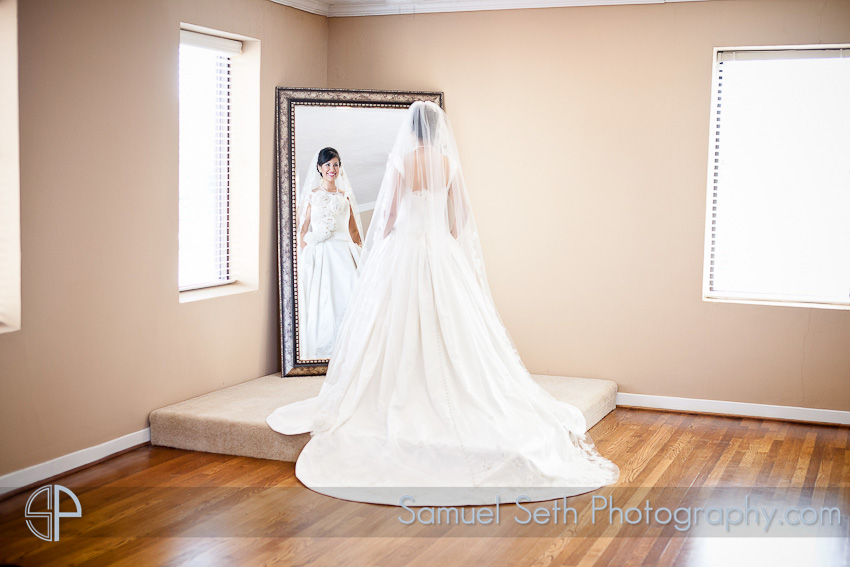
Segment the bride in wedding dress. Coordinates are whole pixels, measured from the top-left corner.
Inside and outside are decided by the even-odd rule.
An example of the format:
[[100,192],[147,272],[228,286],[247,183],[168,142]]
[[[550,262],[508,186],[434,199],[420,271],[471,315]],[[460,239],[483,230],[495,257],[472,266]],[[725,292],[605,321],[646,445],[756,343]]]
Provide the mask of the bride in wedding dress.
[[359,266],[358,277],[319,396],[279,408],[266,419],[271,428],[283,434],[312,433],[296,463],[296,477],[314,491],[348,500],[386,504],[414,506],[481,505],[512,501],[522,495],[535,502],[584,493],[618,481],[619,467],[599,454],[586,431],[586,419],[576,407],[553,398],[529,375],[496,311],[486,278],[478,236],[468,199],[455,140],[446,114],[432,102],[416,102],[410,107],[390,155]]
[[299,359],[323,359],[330,357],[356,278],[356,270],[360,260],[362,225],[355,196],[338,153],[334,148],[327,147],[314,154],[298,192],[298,227],[297,232],[299,320]]

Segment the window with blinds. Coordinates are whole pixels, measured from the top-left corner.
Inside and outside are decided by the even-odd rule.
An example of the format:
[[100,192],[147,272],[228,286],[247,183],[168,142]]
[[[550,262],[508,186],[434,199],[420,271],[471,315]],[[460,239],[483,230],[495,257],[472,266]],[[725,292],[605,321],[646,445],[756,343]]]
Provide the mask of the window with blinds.
[[841,308],[850,308],[850,46],[716,50],[707,208],[704,299]]
[[17,2],[0,2],[0,76],[4,77],[0,84],[0,159],[0,333],[18,331],[21,327],[21,235],[20,178],[20,139],[19,118],[18,7]]
[[233,282],[230,267],[230,177],[231,57],[241,52],[241,42],[218,37],[181,30],[179,53],[179,254],[178,287],[182,291],[225,284]]

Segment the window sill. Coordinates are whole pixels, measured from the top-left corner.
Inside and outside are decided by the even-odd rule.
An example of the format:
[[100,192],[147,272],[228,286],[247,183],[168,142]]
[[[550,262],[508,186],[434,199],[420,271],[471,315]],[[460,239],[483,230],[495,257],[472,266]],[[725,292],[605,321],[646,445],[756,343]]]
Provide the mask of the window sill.
[[797,307],[823,309],[844,310],[850,310],[850,304],[828,303],[821,303],[794,301],[766,300],[756,299],[707,297],[703,296],[703,301],[717,303],[732,303],[752,305],[778,306],[787,307]]
[[20,330],[20,326],[13,326],[0,322],[0,334],[15,332]]
[[179,303],[188,303],[208,299],[256,291],[258,287],[249,285],[239,281],[231,283],[203,288],[184,291],[179,291]]

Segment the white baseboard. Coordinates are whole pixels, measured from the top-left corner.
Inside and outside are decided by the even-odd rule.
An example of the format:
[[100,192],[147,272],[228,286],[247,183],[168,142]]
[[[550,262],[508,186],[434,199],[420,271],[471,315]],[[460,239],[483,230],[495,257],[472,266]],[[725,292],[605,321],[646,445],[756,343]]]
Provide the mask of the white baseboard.
[[667,410],[696,412],[703,413],[801,421],[833,424],[850,425],[850,411],[845,411],[811,408],[701,399],[625,393],[617,393],[615,405]]
[[150,441],[150,428],[141,430],[101,444],[74,452],[52,460],[7,474],[0,477],[0,495],[11,491],[52,477],[99,460],[124,450]]

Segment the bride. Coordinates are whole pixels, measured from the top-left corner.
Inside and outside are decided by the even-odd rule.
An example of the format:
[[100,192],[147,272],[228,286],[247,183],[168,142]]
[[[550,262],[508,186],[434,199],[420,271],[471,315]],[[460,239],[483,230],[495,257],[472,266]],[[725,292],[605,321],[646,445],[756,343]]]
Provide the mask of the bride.
[[348,500],[397,505],[480,505],[511,501],[522,495],[535,502],[580,494],[618,481],[619,468],[599,454],[586,432],[585,418],[576,407],[553,398],[529,376],[496,311],[486,278],[478,235],[469,205],[456,145],[447,116],[436,104],[417,102],[410,107],[392,150],[375,207],[355,288],[319,396],[279,408],[266,419],[271,428],[283,434],[313,433],[296,463],[296,476],[314,491]]
[[336,341],[337,333],[348,305],[356,277],[356,271],[360,258],[362,226],[355,198],[338,153],[334,148],[327,147],[319,151],[310,162],[311,166],[299,190],[298,201],[297,259],[298,266],[299,334],[300,359],[321,359],[329,357]]

